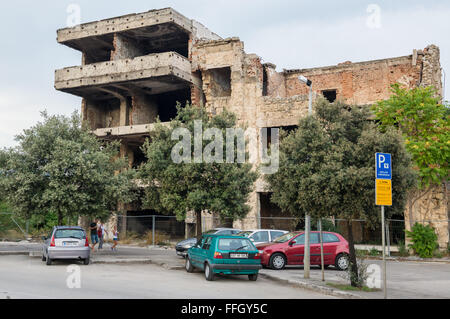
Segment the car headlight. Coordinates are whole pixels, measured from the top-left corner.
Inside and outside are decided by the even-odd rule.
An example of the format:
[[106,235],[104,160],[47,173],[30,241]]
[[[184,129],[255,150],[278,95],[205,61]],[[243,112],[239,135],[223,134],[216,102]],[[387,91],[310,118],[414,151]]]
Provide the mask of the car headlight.
[[188,244],[187,244],[183,246],[183,248],[188,249],[192,247],[192,245]]

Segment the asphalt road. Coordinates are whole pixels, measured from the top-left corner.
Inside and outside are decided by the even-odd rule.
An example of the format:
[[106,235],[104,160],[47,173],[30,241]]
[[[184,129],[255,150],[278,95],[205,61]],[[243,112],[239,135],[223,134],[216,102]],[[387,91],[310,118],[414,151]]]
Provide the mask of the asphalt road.
[[25,256],[0,256],[0,299],[9,298],[13,299],[20,298],[30,299],[41,298],[54,298],[58,299],[75,298],[85,298],[124,299],[133,298],[140,299],[147,298],[216,299],[220,298],[229,299],[258,299],[279,298],[284,299],[333,298],[322,294],[280,284],[260,277],[256,282],[249,281],[246,276],[223,276],[212,282],[205,281],[203,273],[198,272],[191,274],[178,270],[167,270],[155,265],[145,264],[124,265],[100,264],[92,264],[88,266],[79,265],[81,272],[81,288],[68,288],[67,280],[71,273],[67,272],[68,262],[57,262],[51,266],[47,266],[38,258],[32,258]]

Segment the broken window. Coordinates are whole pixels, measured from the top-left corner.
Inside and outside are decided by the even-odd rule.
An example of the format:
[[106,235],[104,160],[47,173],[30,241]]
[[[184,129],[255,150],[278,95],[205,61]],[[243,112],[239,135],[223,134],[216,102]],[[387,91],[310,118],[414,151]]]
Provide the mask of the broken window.
[[231,67],[226,67],[224,68],[220,68],[212,69],[208,70],[210,77],[210,82],[209,86],[210,94],[214,97],[222,97],[231,96]]
[[190,89],[182,89],[184,90],[173,91],[166,93],[155,95],[153,96],[155,99],[158,106],[158,115],[161,122],[168,122],[176,117],[177,113],[176,106],[178,101],[182,106],[186,106],[186,102],[191,102],[191,93]]
[[337,95],[337,90],[325,90],[323,91],[322,92],[323,96],[331,103],[334,103],[332,102],[336,101]]

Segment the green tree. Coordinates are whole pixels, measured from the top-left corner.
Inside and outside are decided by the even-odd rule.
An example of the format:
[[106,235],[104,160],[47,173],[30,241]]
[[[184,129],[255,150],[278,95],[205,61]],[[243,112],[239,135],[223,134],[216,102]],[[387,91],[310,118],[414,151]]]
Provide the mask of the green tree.
[[414,225],[412,209],[416,202],[431,192],[433,187],[442,185],[449,178],[450,144],[450,118],[449,107],[440,103],[440,98],[433,87],[419,87],[409,90],[396,84],[391,87],[392,94],[389,99],[377,102],[373,107],[374,111],[382,129],[395,128],[399,130],[404,138],[408,152],[412,154],[413,166],[418,174],[418,181],[414,190],[408,200],[408,204],[410,216],[410,227]]
[[17,147],[3,151],[1,156],[0,189],[6,201],[15,213],[27,218],[38,215],[55,214],[59,224],[63,224],[63,218],[75,218],[79,216],[107,216],[114,208],[118,201],[128,202],[134,199],[133,192],[135,185],[132,180],[134,175],[132,170],[126,170],[126,161],[118,156],[119,143],[115,142],[104,144],[88,131],[87,127],[81,125],[81,119],[78,113],[73,113],[71,117],[59,116],[51,116],[42,111],[43,120],[16,137]]
[[403,213],[407,189],[411,187],[414,180],[414,173],[410,167],[410,156],[405,150],[402,138],[395,130],[388,130],[383,133],[369,120],[371,113],[367,107],[351,106],[338,102],[332,104],[321,98],[315,105],[316,115],[300,119],[298,129],[282,139],[280,147],[280,168],[276,174],[266,176],[266,180],[270,184],[273,191],[272,201],[286,211],[296,216],[304,216],[306,211],[314,218],[321,218],[331,216],[346,220],[350,255],[351,284],[355,286],[359,284],[356,256],[353,237],[352,219],[365,219],[372,225],[380,220],[380,210],[375,204],[375,152],[392,153],[396,168],[393,172],[393,206],[387,209],[387,216]]
[[[236,128],[236,120],[233,114],[226,111],[210,118],[203,108],[187,105],[183,108],[177,104],[178,113],[175,119],[167,126],[157,124],[150,137],[144,144],[143,150],[149,160],[141,166],[139,175],[146,187],[145,191],[144,206],[150,207],[162,213],[174,213],[178,220],[185,220],[187,212],[195,212],[197,226],[196,230],[197,236],[201,236],[201,212],[217,213],[222,220],[229,218],[234,220],[245,217],[249,210],[247,203],[249,195],[257,178],[257,173],[252,170],[252,165],[247,163],[230,163],[226,161],[220,162],[220,149],[225,155],[225,143],[221,144],[220,141],[225,142],[226,128]],[[210,128],[218,129],[215,136],[200,136],[199,145],[204,150],[218,142],[218,146],[213,148],[211,155],[219,157],[217,161],[209,162],[205,161],[205,152],[198,162],[194,158],[195,144],[190,141],[196,139],[194,129],[196,121],[201,121],[204,133]],[[177,129],[184,129],[188,139],[187,149],[180,153],[182,149],[176,149],[180,142],[172,139],[172,133]],[[173,154],[183,156],[183,162],[173,160]],[[237,150],[234,154],[234,160],[239,155]]]

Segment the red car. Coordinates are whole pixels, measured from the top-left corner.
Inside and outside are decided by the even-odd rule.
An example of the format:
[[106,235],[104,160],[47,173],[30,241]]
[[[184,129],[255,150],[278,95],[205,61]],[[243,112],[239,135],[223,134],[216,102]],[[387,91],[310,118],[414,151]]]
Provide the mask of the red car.
[[[305,235],[303,231],[287,233],[268,244],[260,244],[256,246],[261,254],[261,264],[265,267],[269,267],[276,270],[281,270],[287,265],[303,265],[304,247],[304,241]],[[347,241],[339,234],[331,232],[323,232],[324,262],[324,266],[334,265],[338,270],[346,270],[349,265],[349,246]],[[319,231],[312,231],[310,234],[310,265],[321,265]]]

